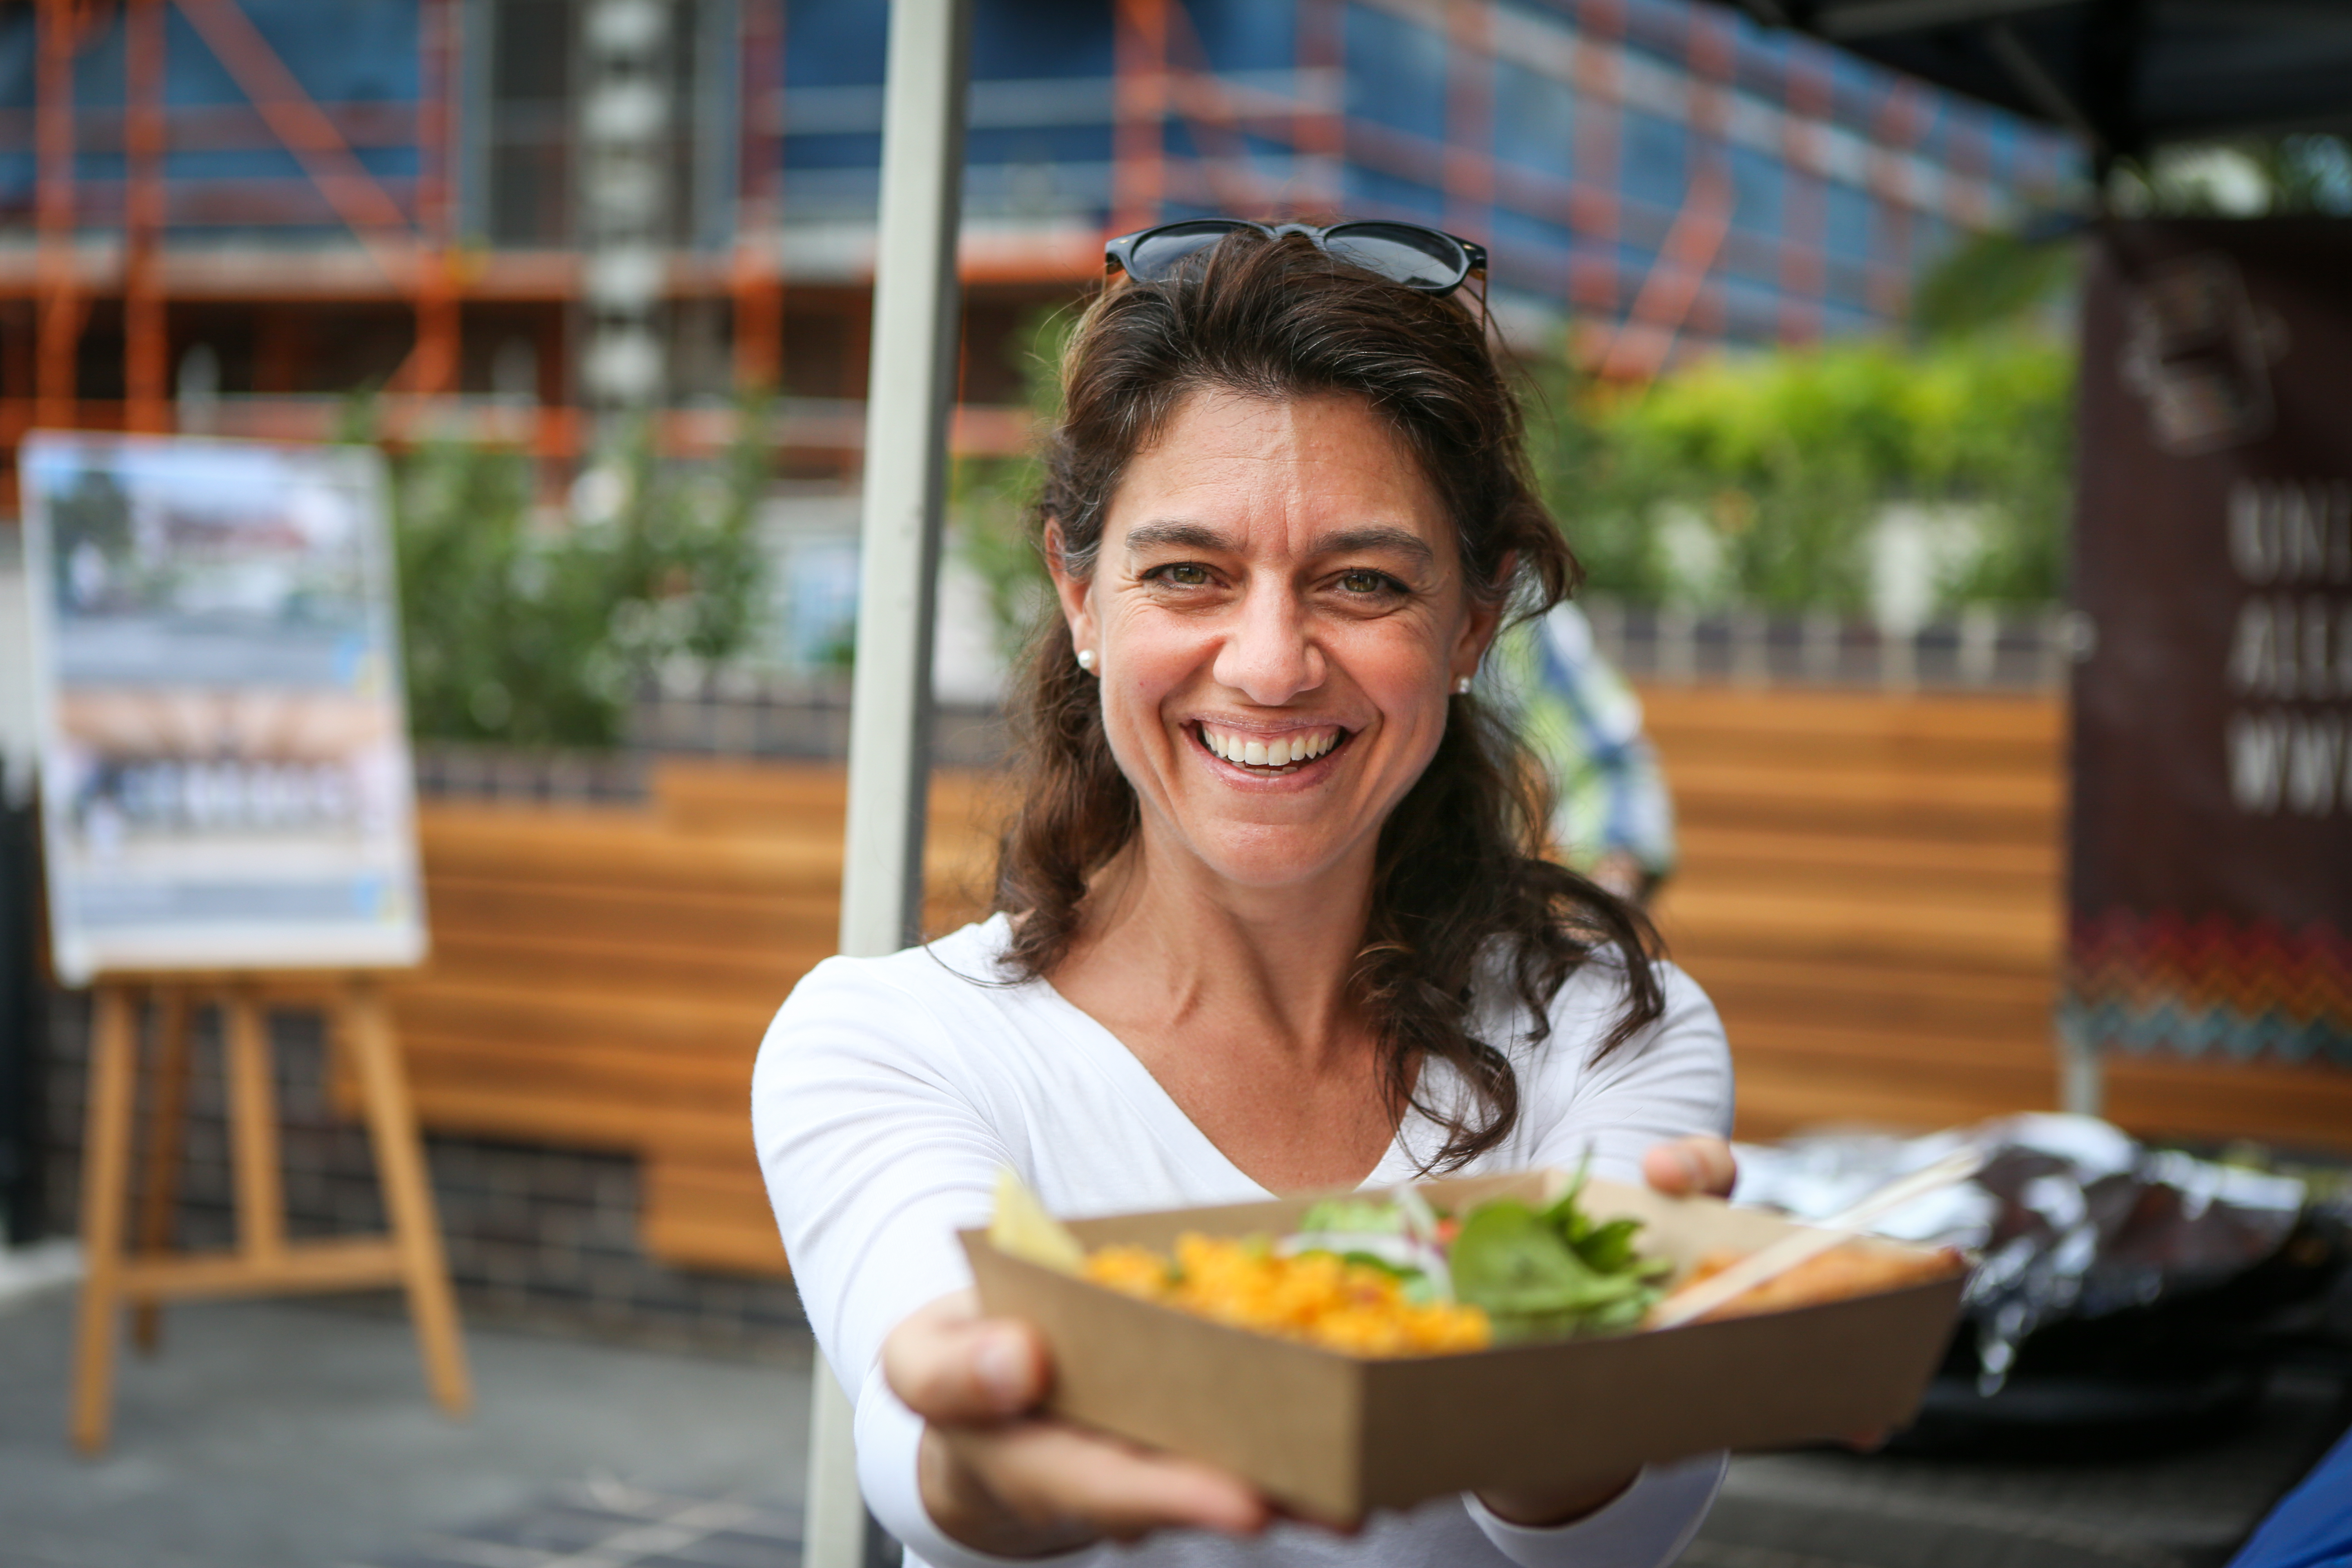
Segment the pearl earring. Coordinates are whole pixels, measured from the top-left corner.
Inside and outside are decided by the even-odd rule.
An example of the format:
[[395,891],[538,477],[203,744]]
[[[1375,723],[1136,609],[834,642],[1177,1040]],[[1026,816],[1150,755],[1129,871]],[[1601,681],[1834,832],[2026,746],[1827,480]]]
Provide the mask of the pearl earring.
[[1466,695],[1470,693],[1474,685],[1473,678],[1469,676],[1461,676],[1454,681],[1454,692],[1458,695]]
[[1095,671],[1097,661],[1097,656],[1094,650],[1087,648],[1077,649],[1076,656],[1076,661],[1082,670],[1090,674]]

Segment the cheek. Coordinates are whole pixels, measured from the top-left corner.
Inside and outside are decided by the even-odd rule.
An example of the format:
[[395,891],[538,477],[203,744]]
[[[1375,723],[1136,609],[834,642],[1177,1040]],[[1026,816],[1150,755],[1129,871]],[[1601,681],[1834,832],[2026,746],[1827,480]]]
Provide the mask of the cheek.
[[1101,686],[1107,726],[1113,735],[1158,725],[1158,707],[1166,698],[1187,684],[1214,656],[1213,639],[1180,621],[1145,609],[1118,612],[1103,626]]
[[1405,722],[1434,716],[1441,722],[1450,676],[1444,640],[1432,626],[1375,621],[1360,628],[1360,635],[1339,638],[1333,650],[1358,687],[1394,721]]

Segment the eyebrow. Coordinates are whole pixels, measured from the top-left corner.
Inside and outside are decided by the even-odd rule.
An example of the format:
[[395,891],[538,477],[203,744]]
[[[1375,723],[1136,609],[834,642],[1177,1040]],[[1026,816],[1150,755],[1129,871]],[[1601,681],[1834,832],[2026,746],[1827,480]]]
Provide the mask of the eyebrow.
[[[1423,567],[1434,563],[1434,552],[1423,540],[1405,529],[1375,525],[1333,531],[1319,536],[1310,543],[1308,554],[1322,555],[1388,552],[1404,554]],[[1230,538],[1202,523],[1169,521],[1139,524],[1128,531],[1124,543],[1130,550],[1170,548],[1231,552],[1235,547]]]

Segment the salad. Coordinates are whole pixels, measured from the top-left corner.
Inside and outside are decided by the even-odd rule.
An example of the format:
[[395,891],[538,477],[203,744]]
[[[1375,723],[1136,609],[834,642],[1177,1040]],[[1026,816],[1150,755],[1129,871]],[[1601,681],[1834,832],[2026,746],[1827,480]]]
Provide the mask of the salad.
[[1419,1194],[1406,1188],[1393,1198],[1327,1200],[1307,1212],[1299,1232],[1276,1245],[1290,1256],[1332,1253],[1347,1263],[1389,1272],[1408,1300],[1452,1301],[1484,1312],[1496,1343],[1613,1332],[1636,1328],[1661,1296],[1671,1262],[1641,1255],[1634,1243],[1642,1223],[1627,1217],[1598,1224],[1579,1205],[1585,1175],[1581,1170],[1564,1194],[1544,1208],[1507,1196],[1475,1205],[1458,1215],[1436,1213]]
[[1225,1238],[1187,1234],[1169,1255],[1132,1245],[1087,1251],[1006,1172],[991,1238],[1001,1250],[1080,1276],[1108,1288],[1233,1324],[1362,1355],[1430,1354],[1482,1349],[1493,1344],[1621,1332],[1637,1328],[1662,1295],[1672,1264],[1640,1253],[1636,1219],[1596,1222],[1578,1203],[1585,1180],[1580,1171],[1565,1194],[1541,1208],[1507,1196],[1444,1213],[1410,1187],[1387,1196],[1329,1198],[1308,1208],[1293,1234]]

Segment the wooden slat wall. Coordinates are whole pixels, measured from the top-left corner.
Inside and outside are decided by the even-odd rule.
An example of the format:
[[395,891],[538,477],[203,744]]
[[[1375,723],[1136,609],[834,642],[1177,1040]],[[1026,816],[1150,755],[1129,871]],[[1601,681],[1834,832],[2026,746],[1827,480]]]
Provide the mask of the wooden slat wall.
[[1827,1120],[1926,1128],[2056,1102],[2049,1015],[2061,937],[2063,710],[2054,701],[2001,697],[1885,697],[1878,694],[1663,687],[1643,692],[1650,727],[1675,795],[1685,861],[1656,911],[1674,956],[1706,987],[1724,1016],[1738,1064],[1741,1135],[1763,1138]]
[[[396,989],[394,1002],[423,1121],[434,1129],[635,1152],[643,1157],[643,1239],[652,1254],[683,1265],[779,1273],[785,1268],[754,1164],[747,1115],[749,1070],[768,1021],[793,984],[836,947],[844,785],[839,768],[678,762],[656,770],[652,810],[434,803],[420,818],[435,952],[428,968]],[[927,923],[934,930],[971,918],[992,858],[974,780],[943,775],[932,791]]]
[[[1685,868],[1662,897],[1658,912],[1675,955],[1709,991],[1723,1013],[1738,1068],[1741,1134],[1768,1138],[1810,1123],[1847,1121],[1922,1130],[2055,1103],[2058,1088],[2051,1012],[2063,943],[2064,707],[2057,699],[1654,687],[1643,692],[1650,731],[1663,754],[1682,820]],[[2141,1134],[2352,1149],[2352,1074],[2330,1068],[2112,1057],[2105,1059],[2105,1116]]]
[[[1924,1129],[2056,1103],[2050,1012],[2061,941],[2063,710],[2050,700],[1655,688],[1643,694],[1681,814],[1685,864],[1658,909],[1674,953],[1718,1002],[1739,1064],[1741,1135],[1759,1138],[1833,1120]],[[476,1134],[638,1152],[644,1173],[643,1240],[653,1254],[682,1265],[757,1272],[784,1271],[750,1143],[747,1084],[757,1045],[781,998],[835,944],[844,779],[838,768],[677,761],[657,769],[650,809],[431,805],[421,818],[435,958],[395,994],[397,1016],[426,1125]],[[2109,1064],[2110,1114],[2141,1131],[2352,1144],[2352,1073],[2122,1060]],[[972,776],[943,776],[933,786],[926,926],[947,930],[982,909],[1000,799]]]

